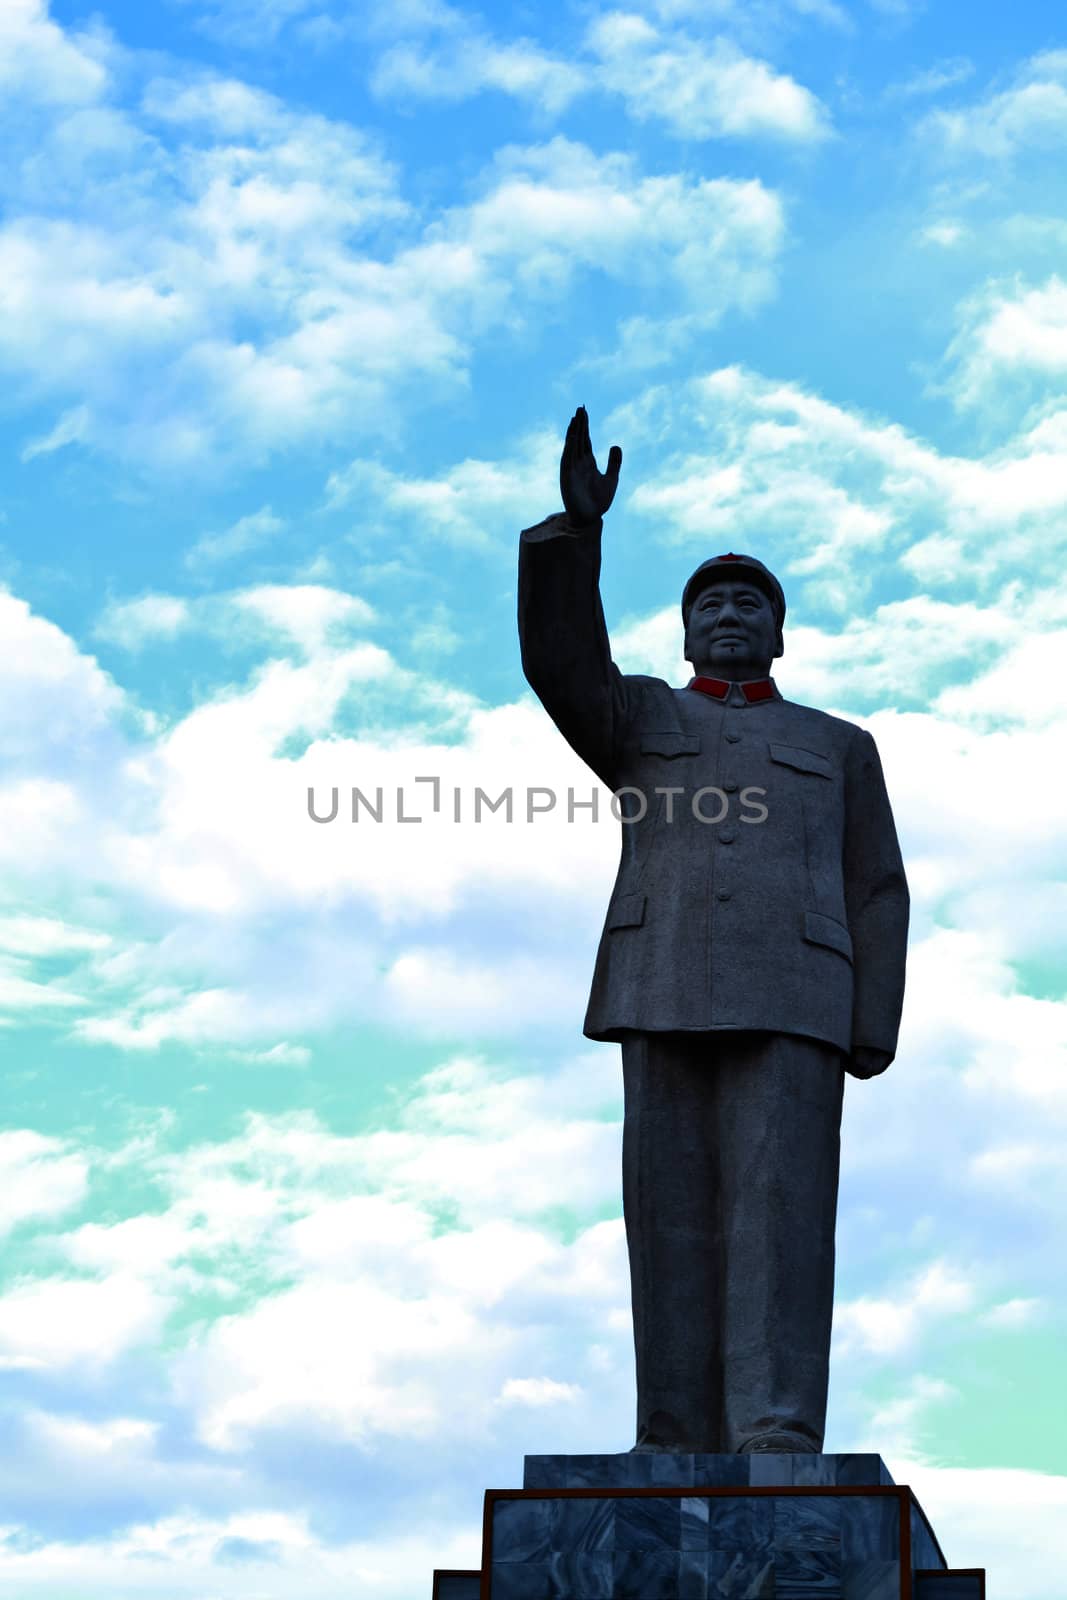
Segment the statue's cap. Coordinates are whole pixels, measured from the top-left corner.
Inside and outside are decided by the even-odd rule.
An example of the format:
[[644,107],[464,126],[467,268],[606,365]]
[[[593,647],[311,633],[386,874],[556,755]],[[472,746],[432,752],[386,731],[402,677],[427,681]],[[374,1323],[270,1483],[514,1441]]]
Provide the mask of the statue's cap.
[[727,552],[702,562],[687,581],[682,596],[682,619],[687,625],[690,610],[697,595],[705,588],[717,581],[742,581],[746,579],[760,587],[772,602],[779,627],[783,625],[786,609],[784,592],[777,578],[762,562],[750,555]]

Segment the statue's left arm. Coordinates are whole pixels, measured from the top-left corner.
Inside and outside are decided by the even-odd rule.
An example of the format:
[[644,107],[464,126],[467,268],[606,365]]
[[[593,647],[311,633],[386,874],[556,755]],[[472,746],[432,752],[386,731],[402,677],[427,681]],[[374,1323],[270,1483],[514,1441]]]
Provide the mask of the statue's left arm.
[[864,1078],[887,1068],[895,1053],[903,1000],[909,909],[909,894],[890,803],[875,742],[867,731],[857,728],[847,754],[845,782],[846,813],[843,864],[847,918],[853,946],[854,987],[851,1073]]

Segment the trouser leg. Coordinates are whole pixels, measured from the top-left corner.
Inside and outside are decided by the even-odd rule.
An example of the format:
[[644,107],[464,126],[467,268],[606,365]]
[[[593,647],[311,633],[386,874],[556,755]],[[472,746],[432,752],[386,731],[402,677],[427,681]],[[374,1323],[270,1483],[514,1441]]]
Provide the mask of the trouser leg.
[[638,1439],[691,1449],[734,1452],[762,1433],[791,1433],[800,1447],[821,1448],[826,1404],[843,1070],[834,1049],[789,1035],[731,1033],[714,1035],[633,1035],[622,1045],[626,1103],[623,1146],[623,1199],[630,1262],[638,1394]]
[[793,1035],[738,1035],[723,1066],[717,1103],[722,1249],[726,1266],[722,1316],[724,1418],[722,1448],[735,1452],[763,1434],[792,1436],[796,1447],[821,1450],[824,1438],[833,1296],[840,1132],[844,1071],[836,1050]]
[[623,1141],[623,1200],[630,1268],[637,1384],[637,1440],[685,1449],[718,1450],[722,1411],[719,1318],[721,1262],[717,1208],[717,1143],[710,1109],[708,1063],[683,1035],[633,1034],[622,1044],[625,1106]]

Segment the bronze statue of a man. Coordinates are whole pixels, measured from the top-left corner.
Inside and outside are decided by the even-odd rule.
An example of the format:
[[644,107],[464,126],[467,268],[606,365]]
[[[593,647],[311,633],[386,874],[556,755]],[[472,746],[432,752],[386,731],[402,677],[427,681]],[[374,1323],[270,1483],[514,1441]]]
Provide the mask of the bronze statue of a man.
[[519,569],[519,629],[525,675],[567,741],[620,800],[623,853],[601,940],[584,1029],[589,1038],[621,1042],[624,1078],[623,1201],[630,1263],[638,1391],[636,1448],[687,1451],[821,1451],[825,1425],[843,1076],[874,1077],[893,1060],[902,1005],[909,901],[897,838],[874,740],[854,724],[784,700],[768,673],[783,649],[784,594],[775,576],[756,558],[731,552],[701,563],[682,593],[686,656],[696,674],[684,689],[649,676],[622,675],[612,661],[599,593],[601,521],[614,496],[623,454],[612,446],[605,474],[596,469],[584,407],[568,426],[559,475],[565,511],[521,533]]

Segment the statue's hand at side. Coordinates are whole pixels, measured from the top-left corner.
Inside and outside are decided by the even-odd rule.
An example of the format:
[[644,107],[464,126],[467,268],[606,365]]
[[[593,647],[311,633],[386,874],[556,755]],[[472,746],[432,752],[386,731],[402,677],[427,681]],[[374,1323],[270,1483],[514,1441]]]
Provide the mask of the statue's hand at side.
[[851,1066],[850,1070],[853,1076],[865,1079],[878,1075],[887,1069],[893,1058],[889,1053],[873,1047],[855,1046],[850,1053]]
[[598,470],[590,441],[588,415],[584,406],[580,406],[568,425],[560,466],[560,484],[563,503],[570,522],[577,527],[593,524],[606,513],[615,495],[622,459],[621,447],[614,445],[610,448],[606,472],[602,473]]

